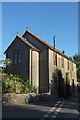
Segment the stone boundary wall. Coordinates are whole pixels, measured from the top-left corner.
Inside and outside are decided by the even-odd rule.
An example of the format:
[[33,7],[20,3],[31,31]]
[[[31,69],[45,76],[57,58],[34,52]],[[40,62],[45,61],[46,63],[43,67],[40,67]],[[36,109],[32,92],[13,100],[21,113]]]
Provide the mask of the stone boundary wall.
[[3,93],[2,97],[2,101],[3,103],[16,104],[23,104],[28,103],[32,96],[33,97],[34,96],[35,98],[36,94],[31,93],[33,94],[23,94],[9,93]]
[[2,103],[5,104],[22,104],[36,102],[44,102],[52,100],[55,100],[53,96],[52,97],[49,93],[35,94],[36,93],[23,94],[9,93],[3,93],[2,98]]

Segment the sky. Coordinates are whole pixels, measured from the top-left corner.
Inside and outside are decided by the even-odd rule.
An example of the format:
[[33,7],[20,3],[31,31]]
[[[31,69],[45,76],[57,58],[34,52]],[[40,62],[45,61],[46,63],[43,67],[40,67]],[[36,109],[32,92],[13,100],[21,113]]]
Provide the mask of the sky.
[[16,36],[17,31],[20,35],[23,35],[26,30],[26,27],[28,27],[29,31],[33,33],[37,36],[44,40],[48,43],[53,46],[53,37],[55,34],[56,38],[56,48],[62,51],[64,50],[67,56],[72,56],[76,53],[78,53],[78,3],[76,2],[37,2],[20,2],[10,2],[12,3],[7,2],[3,2],[2,5],[2,54],[14,39]]
[[[2,3],[0,1],[0,55],[1,55],[2,45]],[[0,56],[0,57],[1,57],[1,56]]]

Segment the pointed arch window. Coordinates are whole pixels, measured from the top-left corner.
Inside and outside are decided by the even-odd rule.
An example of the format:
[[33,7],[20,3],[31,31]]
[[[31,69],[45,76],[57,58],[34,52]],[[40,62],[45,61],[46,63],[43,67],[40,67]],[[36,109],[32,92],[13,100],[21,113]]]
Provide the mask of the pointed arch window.
[[18,63],[21,63],[21,50],[18,50]]
[[21,50],[20,49],[16,51],[15,50],[14,57],[14,64],[18,64],[21,63]]
[[17,64],[17,53],[14,53],[14,64]]

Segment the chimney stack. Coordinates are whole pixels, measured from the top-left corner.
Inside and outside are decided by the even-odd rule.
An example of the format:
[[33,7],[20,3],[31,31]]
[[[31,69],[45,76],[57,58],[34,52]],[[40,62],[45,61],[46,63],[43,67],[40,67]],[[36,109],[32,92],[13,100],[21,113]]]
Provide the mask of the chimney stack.
[[65,54],[65,53],[64,49],[62,53]]
[[54,50],[55,48],[55,40],[56,36],[53,36],[54,44]]

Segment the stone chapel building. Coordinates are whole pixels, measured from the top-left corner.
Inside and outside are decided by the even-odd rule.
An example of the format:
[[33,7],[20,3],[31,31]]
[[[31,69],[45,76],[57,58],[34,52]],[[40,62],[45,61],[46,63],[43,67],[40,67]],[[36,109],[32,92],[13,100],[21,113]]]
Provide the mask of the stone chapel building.
[[[68,57],[66,56],[64,52],[61,52],[44,41],[32,33],[27,29],[23,35],[21,37],[18,33],[15,38],[8,48],[7,48],[5,52],[6,56],[6,58],[10,58],[12,60],[12,64],[11,65],[6,67],[6,71],[9,75],[10,73],[17,74],[18,74],[22,76],[27,79],[29,79],[31,84],[37,88],[37,93],[50,93],[51,91],[51,84],[53,80],[53,74],[55,77],[55,72],[56,74],[58,69],[62,71],[63,78],[65,79],[66,73],[70,74],[69,75],[70,84],[72,93],[76,93],[77,89],[77,82],[76,67],[76,63]],[[54,86],[56,85],[53,85],[53,93],[56,94],[57,94],[57,87],[55,88]],[[56,83],[54,82],[53,82],[54,84]],[[57,77],[56,78],[57,80]]]

